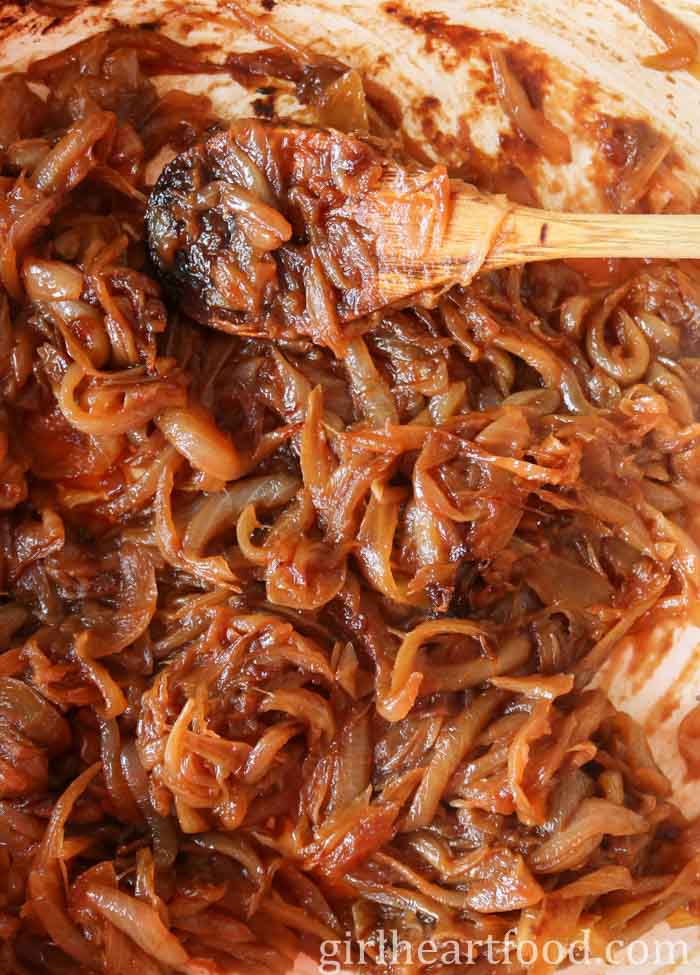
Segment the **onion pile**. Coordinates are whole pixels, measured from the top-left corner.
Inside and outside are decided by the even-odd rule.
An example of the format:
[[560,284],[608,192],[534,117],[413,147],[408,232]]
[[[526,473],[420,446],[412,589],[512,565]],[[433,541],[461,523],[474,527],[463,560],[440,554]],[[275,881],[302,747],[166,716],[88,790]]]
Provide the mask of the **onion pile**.
[[[663,917],[688,917],[700,901],[700,831],[680,814],[640,728],[590,683],[622,639],[691,610],[700,584],[700,270],[696,264],[542,265],[481,275],[471,284],[341,326],[335,285],[361,293],[372,265],[362,236],[339,221],[315,238],[328,198],[374,178],[372,138],[390,138],[356,71],[284,43],[215,65],[157,32],[114,29],[0,81],[0,573],[0,970],[19,975],[283,973],[300,953],[317,957],[322,942],[350,939],[350,967],[392,930],[410,943],[504,939],[573,942],[589,929],[595,949],[637,937]],[[327,156],[312,146],[292,179],[287,166],[309,133],[294,121],[217,120],[206,97],[156,89],[152,75],[224,70],[252,86],[283,78],[318,123],[348,129],[352,139],[324,134]],[[504,56],[493,52],[498,95],[514,122],[554,165],[569,159],[568,135],[541,121]],[[672,206],[675,183],[660,175],[666,145],[637,143],[618,206],[637,209],[653,187]],[[172,276],[197,274],[216,308],[232,311],[228,333],[204,326],[195,301],[181,305],[160,290],[153,261]],[[169,208],[157,197],[148,218],[162,233],[155,254],[146,253],[147,194],[161,163],[183,149],[189,162],[164,171]],[[689,764],[698,762],[695,713],[682,724],[681,749]],[[408,161],[406,146],[393,136],[395,157]],[[546,975],[552,968],[542,957],[529,971]],[[173,233],[186,261],[172,261]]]

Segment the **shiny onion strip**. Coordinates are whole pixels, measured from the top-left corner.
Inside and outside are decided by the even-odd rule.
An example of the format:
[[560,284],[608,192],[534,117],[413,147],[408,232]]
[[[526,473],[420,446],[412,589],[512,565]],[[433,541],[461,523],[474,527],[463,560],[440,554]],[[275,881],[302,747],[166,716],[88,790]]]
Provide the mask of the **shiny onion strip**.
[[209,558],[200,558],[189,555],[185,552],[173,519],[172,506],[172,497],[176,471],[181,465],[181,458],[174,452],[164,464],[159,478],[155,503],[156,538],[159,549],[168,562],[173,565],[200,575],[215,585],[235,586],[235,577],[223,556],[213,556]]
[[550,163],[559,164],[571,162],[571,148],[568,136],[546,119],[543,112],[533,107],[524,88],[514,73],[504,52],[493,45],[490,50],[491,64],[495,86],[501,105],[521,134],[536,144]]
[[398,720],[406,715],[413,705],[418,694],[423,678],[423,674],[413,669],[421,644],[432,636],[447,633],[455,633],[471,637],[476,637],[482,634],[481,628],[465,620],[443,623],[424,623],[403,640],[397,652],[393,668],[387,701],[378,704],[379,711],[388,720]]
[[120,891],[96,884],[88,889],[85,894],[87,900],[102,916],[125,934],[129,936],[147,953],[163,964],[180,971],[188,960],[188,955],[175,935],[168,930],[152,907]]
[[647,26],[665,43],[667,49],[657,54],[643,58],[642,62],[645,66],[662,71],[670,71],[690,66],[696,62],[698,54],[698,43],[691,30],[676,17],[654,0],[624,0],[624,2],[642,18]]
[[[85,374],[79,363],[73,363],[66,372],[57,394],[58,403],[66,419],[81,432],[94,435],[113,435],[117,433],[124,433],[153,419],[164,405],[181,401],[183,397],[182,388],[165,383],[139,388],[138,383],[134,385],[133,394],[130,398],[128,386],[125,390],[124,407],[119,411],[122,415],[115,415],[114,410],[106,411],[101,415],[84,409],[76,399],[75,393]],[[132,407],[131,400],[135,401]]]
[[242,474],[242,465],[240,456],[231,439],[213,425],[206,411],[192,407],[186,409],[178,408],[169,408],[155,418],[155,422],[166,438],[190,463],[193,467],[213,477],[226,482],[234,480]]

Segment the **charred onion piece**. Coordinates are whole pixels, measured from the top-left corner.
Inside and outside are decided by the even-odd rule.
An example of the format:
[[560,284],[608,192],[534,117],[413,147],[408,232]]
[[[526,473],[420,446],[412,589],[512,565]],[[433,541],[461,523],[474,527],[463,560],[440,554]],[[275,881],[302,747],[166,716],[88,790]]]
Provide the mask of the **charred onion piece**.
[[339,321],[358,314],[360,296],[366,296],[376,279],[376,263],[370,234],[338,212],[348,198],[364,194],[378,184],[383,168],[382,158],[370,145],[338,131],[245,119],[172,160],[163,171],[151,195],[146,221],[151,256],[167,288],[181,300],[183,309],[197,320],[234,333],[260,329],[271,335],[290,333],[310,335],[315,341],[332,347],[340,341]]

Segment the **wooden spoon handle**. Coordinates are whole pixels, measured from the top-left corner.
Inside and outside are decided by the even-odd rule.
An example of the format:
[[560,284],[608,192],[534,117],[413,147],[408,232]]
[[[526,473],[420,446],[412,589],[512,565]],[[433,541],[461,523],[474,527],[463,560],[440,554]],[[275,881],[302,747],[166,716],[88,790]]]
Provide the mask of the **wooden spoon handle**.
[[[410,192],[397,192],[392,182],[360,197],[342,212],[369,230],[374,237],[378,268],[376,288],[363,290],[359,304],[350,311],[356,317],[425,290],[470,281],[480,270],[490,270],[539,261],[567,258],[700,258],[700,214],[666,215],[564,213],[512,205],[505,197],[482,194],[473,187],[456,180],[451,182],[449,219],[439,233],[433,233],[437,225],[428,218],[437,210],[440,195],[429,185]],[[411,246],[417,238],[420,245]]]
[[514,207],[504,221],[484,263],[484,269],[501,268],[525,262],[570,258],[593,258],[608,257],[680,259],[685,258],[700,258],[700,215],[655,214],[651,215],[567,213],[544,211],[523,207]]

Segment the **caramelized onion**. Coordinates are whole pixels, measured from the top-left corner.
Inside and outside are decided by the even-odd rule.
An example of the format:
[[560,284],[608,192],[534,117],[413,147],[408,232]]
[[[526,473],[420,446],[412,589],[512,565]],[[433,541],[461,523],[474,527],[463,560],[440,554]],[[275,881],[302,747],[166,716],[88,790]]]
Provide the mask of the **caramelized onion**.
[[211,476],[226,482],[237,479],[242,471],[242,465],[240,456],[230,437],[220,431],[212,422],[206,411],[192,407],[187,409],[171,408],[157,416],[155,422],[166,438],[194,467]]
[[427,622],[422,624],[405,637],[396,655],[387,701],[378,703],[378,711],[388,720],[398,720],[406,715],[412,706],[419,691],[423,677],[422,673],[413,669],[421,645],[434,636],[451,633],[469,637],[480,637],[483,631],[478,625],[465,620],[461,621]]
[[171,564],[202,575],[214,584],[229,586],[234,585],[234,576],[224,558],[220,556],[213,556],[209,558],[197,558],[185,553],[173,519],[171,497],[174,486],[175,471],[180,465],[180,458],[175,455],[164,463],[159,479],[155,507],[157,543],[163,555]]
[[53,943],[61,948],[68,956],[81,964],[89,967],[94,965],[98,956],[94,948],[82,935],[79,929],[70,918],[65,908],[63,886],[57,863],[51,863],[38,866],[30,873],[28,883],[31,907],[37,918],[50,937]]
[[490,53],[495,86],[502,106],[522,134],[536,145],[551,163],[567,163],[571,161],[571,149],[569,140],[566,134],[547,120],[542,112],[533,107],[522,85],[513,72],[503,51],[493,46]]
[[369,354],[364,340],[360,337],[348,343],[344,358],[346,367],[349,371],[351,390],[358,402],[365,419],[373,426],[379,426],[385,423],[396,423],[398,418],[395,405],[389,389],[377,370]]
[[[662,644],[651,625],[680,626],[700,590],[700,427],[700,274],[694,262],[547,262],[477,274],[505,211],[498,208],[462,285],[357,319],[365,301],[374,302],[383,220],[408,252],[421,256],[446,231],[453,175],[524,192],[510,165],[495,174],[470,152],[468,172],[414,168],[397,105],[383,120],[377,83],[338,61],[291,42],[231,1],[227,11],[268,46],[231,54],[218,66],[155,30],[115,27],[0,79],[0,571],[0,965],[23,974],[285,972],[343,936],[353,963],[383,935],[416,946],[428,938],[483,943],[513,930],[519,948],[572,943],[590,926],[600,949],[611,935],[629,941],[662,919],[687,920],[700,894],[700,832],[682,817],[641,726],[610,703],[600,666],[643,633],[649,661]],[[666,139],[645,122],[599,117],[609,208],[686,213],[694,205]],[[570,139],[545,119],[531,82],[494,48],[495,91],[515,127],[553,165],[571,160]],[[177,73],[226,71],[256,94],[257,113],[283,110],[294,91],[305,119],[218,119],[210,97],[177,90]],[[637,0],[634,4],[668,43],[667,64],[689,63],[691,47],[681,27]],[[696,708],[679,724],[678,745],[692,776],[698,766]],[[403,174],[379,176],[393,153]],[[416,975],[432,970],[414,953]],[[551,975],[545,960],[530,975]]]
[[154,854],[156,861],[166,867],[171,865],[177,854],[177,839],[172,821],[158,814],[154,808],[148,790],[148,779],[142,765],[134,744],[130,743],[121,749],[120,760],[125,779],[132,795],[152,831]]
[[75,803],[99,772],[101,768],[101,762],[95,762],[74,779],[63,793],[55,805],[43,839],[40,865],[51,860],[60,860],[63,855],[64,832],[65,826]]
[[430,758],[430,763],[415,795],[403,826],[404,830],[412,830],[429,824],[433,819],[448,781],[494,713],[501,699],[499,692],[490,692],[480,696],[460,715],[458,720],[450,722],[444,727],[436,742]]
[[85,897],[105,919],[131,938],[148,954],[163,964],[179,970],[188,962],[188,955],[176,937],[166,928],[153,908],[136,899],[118,890],[98,885],[94,885],[86,891]]
[[270,510],[288,503],[297,492],[301,482],[294,476],[282,473],[277,475],[246,478],[225,490],[204,498],[188,525],[183,541],[183,549],[196,554],[201,554],[213,538],[227,527],[231,526],[249,506],[263,510]]
[[0,713],[4,719],[10,722],[25,735],[47,749],[50,755],[58,754],[70,747],[71,735],[69,725],[56,709],[35,690],[22,681],[11,677],[0,677]]
[[625,836],[642,833],[648,829],[648,825],[641,816],[626,808],[617,806],[605,800],[591,798],[584,800],[568,826],[552,835],[530,858],[530,864],[537,873],[553,873],[578,867],[600,843],[604,835]]
[[76,391],[85,374],[79,363],[73,363],[67,371],[57,392],[58,403],[66,419],[75,427],[83,433],[97,435],[112,435],[125,432],[154,418],[165,404],[180,402],[183,397],[182,389],[166,382],[156,385],[151,389],[144,387],[142,396],[137,384],[133,397],[136,401],[133,406],[125,404],[124,408],[117,413],[112,412],[99,415],[84,409],[76,399]]
[[625,0],[643,19],[648,26],[667,45],[667,50],[655,55],[644,58],[642,62],[645,66],[663,71],[667,71],[685,67],[694,63],[698,54],[697,42],[691,31],[679,20],[654,0]]
[[113,114],[109,112],[95,111],[74,125],[44,158],[32,175],[32,184],[40,193],[47,194],[65,192],[79,183],[96,164],[94,153],[96,145],[113,130],[116,120]]
[[25,289],[28,297],[32,300],[57,301],[68,300],[76,301],[80,298],[84,285],[83,275],[70,265],[55,261],[50,261],[33,259],[25,261],[23,268],[23,277]]

